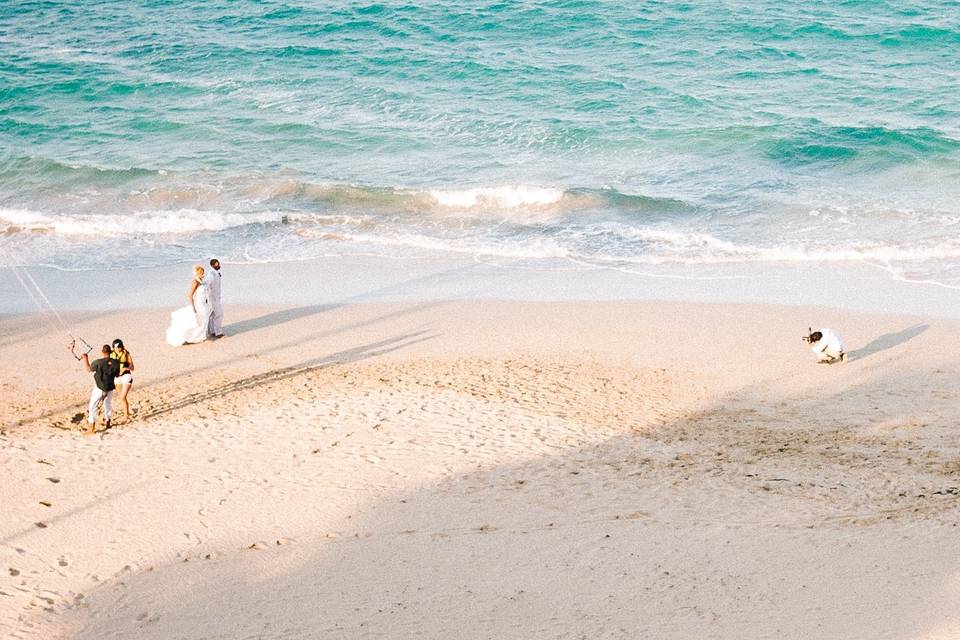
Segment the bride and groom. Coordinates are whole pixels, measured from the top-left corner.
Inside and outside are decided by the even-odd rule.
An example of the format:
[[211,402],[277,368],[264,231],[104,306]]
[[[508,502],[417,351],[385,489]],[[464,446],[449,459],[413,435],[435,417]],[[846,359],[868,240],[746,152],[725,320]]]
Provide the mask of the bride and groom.
[[209,337],[223,337],[222,325],[223,313],[221,301],[221,286],[220,262],[216,259],[210,259],[210,271],[205,270],[203,266],[197,264],[193,269],[194,277],[191,282],[188,294],[190,305],[178,309],[171,314],[171,323],[166,332],[166,341],[173,346],[203,342]]

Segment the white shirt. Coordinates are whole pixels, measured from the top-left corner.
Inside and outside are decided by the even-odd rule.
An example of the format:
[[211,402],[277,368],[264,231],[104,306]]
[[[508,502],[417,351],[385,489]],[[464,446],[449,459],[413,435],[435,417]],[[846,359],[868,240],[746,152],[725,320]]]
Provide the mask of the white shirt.
[[821,339],[811,346],[811,350],[816,354],[825,353],[823,352],[838,353],[843,352],[844,348],[841,338],[835,332],[828,328],[818,329],[822,335]]
[[208,288],[208,293],[211,304],[219,305],[221,301],[221,275],[219,271],[212,268],[209,270],[210,277],[205,279],[204,284],[206,284]]

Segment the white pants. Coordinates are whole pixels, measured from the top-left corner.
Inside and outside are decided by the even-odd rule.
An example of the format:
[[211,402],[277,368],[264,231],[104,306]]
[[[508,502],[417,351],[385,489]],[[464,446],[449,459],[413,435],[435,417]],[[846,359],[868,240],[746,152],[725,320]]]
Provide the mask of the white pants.
[[112,413],[112,399],[113,391],[102,392],[98,387],[94,386],[92,390],[88,407],[88,423],[92,425],[96,422],[97,408],[102,396],[103,400],[103,404],[105,420],[110,421]]
[[208,326],[208,335],[218,336],[223,333],[222,329],[223,311],[222,305],[214,303]]

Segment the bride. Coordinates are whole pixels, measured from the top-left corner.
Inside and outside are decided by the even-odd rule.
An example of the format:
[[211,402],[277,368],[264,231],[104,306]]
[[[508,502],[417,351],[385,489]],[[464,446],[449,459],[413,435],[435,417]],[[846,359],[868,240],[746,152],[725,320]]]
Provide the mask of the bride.
[[207,288],[203,282],[205,271],[202,266],[196,265],[193,269],[194,277],[189,288],[188,299],[191,305],[177,309],[171,315],[171,323],[166,332],[166,341],[173,346],[178,346],[189,343],[198,343],[206,340],[208,324],[212,311],[212,306],[209,301]]

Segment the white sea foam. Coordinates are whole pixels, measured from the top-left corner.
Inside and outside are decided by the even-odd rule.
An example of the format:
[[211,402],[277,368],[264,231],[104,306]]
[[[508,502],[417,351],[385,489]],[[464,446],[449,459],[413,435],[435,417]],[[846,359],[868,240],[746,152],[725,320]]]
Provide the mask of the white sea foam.
[[550,206],[559,203],[566,193],[562,189],[520,185],[506,185],[506,186],[463,189],[435,189],[428,192],[433,201],[443,207],[458,208],[490,207],[505,208],[536,207]]
[[392,236],[387,236],[380,234],[346,233],[338,235],[344,241],[391,247],[466,254],[470,255],[525,259],[567,258],[571,255],[569,250],[553,241],[545,238],[530,238],[525,241],[510,244],[485,241],[479,238],[464,238],[454,239],[440,238],[417,234],[403,233]]
[[[188,209],[135,211],[124,214],[50,213],[21,209],[0,209],[0,233],[37,232],[68,236],[138,236],[188,234],[225,230],[253,224],[291,222],[288,239],[276,238],[278,254],[284,245],[330,239],[388,247],[474,254],[522,259],[573,258],[597,264],[712,264],[746,262],[835,262],[868,261],[879,263],[953,261],[960,259],[960,238],[952,237],[889,241],[854,241],[825,244],[815,239],[807,241],[781,239],[776,243],[732,241],[701,231],[689,231],[679,228],[648,228],[616,223],[556,230],[550,237],[519,231],[511,235],[504,228],[482,225],[465,234],[462,226],[421,227],[415,222],[382,219],[365,215],[285,213],[275,211],[251,213]],[[520,196],[512,202],[548,202],[544,193],[533,198]],[[471,191],[456,191],[458,202],[475,201]],[[509,189],[498,195],[517,193]]]
[[617,252],[614,256],[599,250],[598,259],[644,264],[714,264],[744,262],[844,262],[866,261],[882,263],[936,261],[960,258],[960,240],[956,239],[904,242],[897,244],[874,242],[854,242],[844,245],[825,245],[790,243],[768,246],[735,243],[706,234],[657,231],[637,231],[635,235],[647,241],[643,253],[628,254]]
[[960,240],[945,240],[895,245],[876,243],[861,243],[848,246],[806,246],[795,244],[772,246],[741,245],[703,233],[689,233],[661,230],[633,230],[632,241],[642,241],[642,248],[628,252],[622,247],[565,242],[564,238],[549,238],[530,236],[507,239],[476,236],[445,238],[424,234],[400,232],[390,234],[343,231],[323,236],[327,239],[391,247],[519,259],[546,259],[567,258],[596,265],[624,264],[655,265],[683,264],[698,265],[762,262],[779,263],[808,263],[867,262],[882,264],[942,261],[960,258]]
[[283,221],[283,214],[275,212],[257,213],[228,213],[190,209],[131,212],[124,214],[55,214],[19,209],[0,209],[0,231],[12,232],[18,230],[50,232],[66,236],[105,235],[115,236],[138,235],[187,234],[208,231],[218,231],[251,224]]

